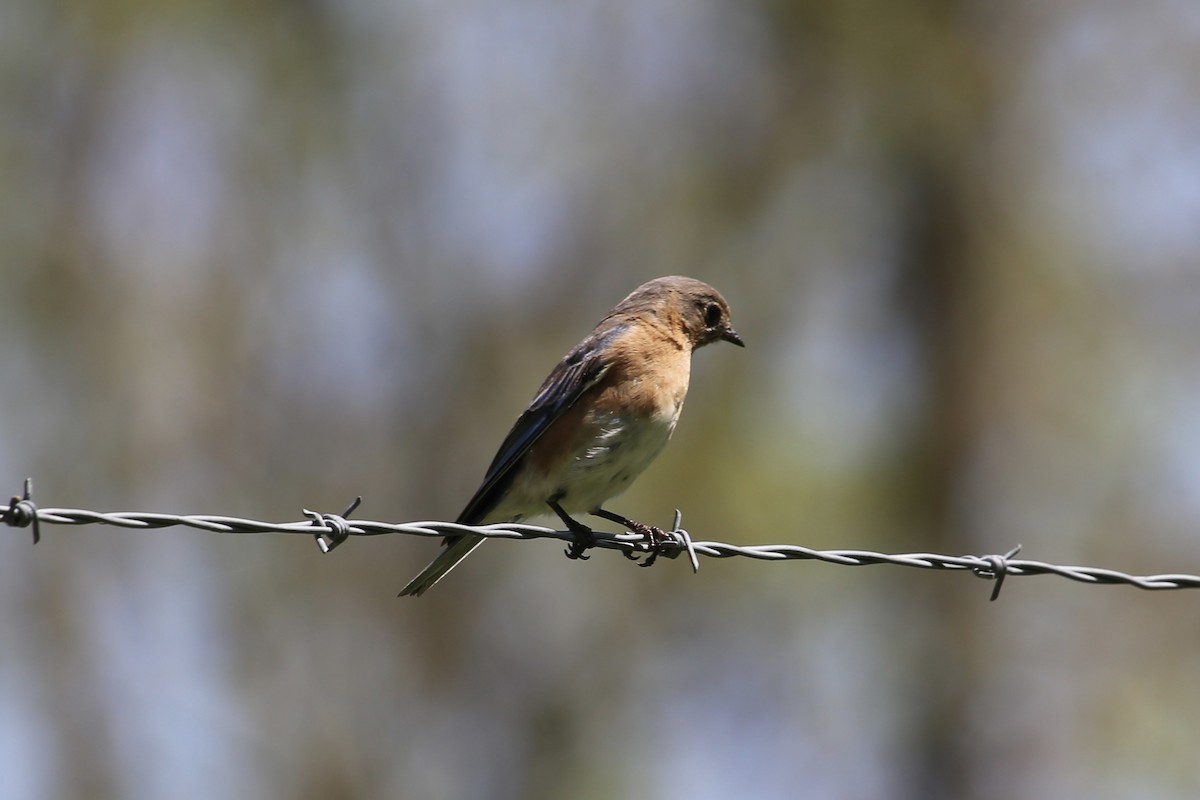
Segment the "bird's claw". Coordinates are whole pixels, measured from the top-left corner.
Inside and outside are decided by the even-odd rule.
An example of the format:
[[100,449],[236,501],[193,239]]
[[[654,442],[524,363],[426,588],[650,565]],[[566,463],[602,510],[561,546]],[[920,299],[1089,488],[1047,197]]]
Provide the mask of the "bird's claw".
[[653,566],[659,556],[669,552],[676,543],[674,535],[655,526],[648,526],[649,530],[644,533],[648,541],[650,552],[646,559],[638,565],[644,568]]
[[[673,534],[658,527],[630,520],[628,526],[632,532],[642,535],[648,547],[648,556],[638,564],[642,567],[651,567],[660,555],[668,551],[677,543]],[[638,552],[624,552],[625,557],[633,561],[638,561]]]
[[566,558],[574,560],[589,560],[591,557],[585,554],[587,550],[596,546],[596,537],[591,529],[581,525],[577,528],[570,529],[576,538],[565,551]]

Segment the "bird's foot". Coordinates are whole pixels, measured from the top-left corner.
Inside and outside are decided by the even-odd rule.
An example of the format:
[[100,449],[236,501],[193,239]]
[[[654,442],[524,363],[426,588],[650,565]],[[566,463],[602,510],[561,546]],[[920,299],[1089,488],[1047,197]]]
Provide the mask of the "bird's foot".
[[[672,533],[665,531],[658,527],[632,520],[627,520],[626,525],[631,532],[641,534],[649,549],[649,554],[644,561],[639,562],[640,567],[650,567],[655,563],[659,555],[670,550],[670,546],[675,546],[676,540]],[[638,561],[637,554],[628,552],[623,554],[630,560]]]
[[577,522],[573,525],[568,525],[569,530],[574,534],[575,539],[565,551],[566,557],[573,560],[589,560],[590,556],[585,554],[587,550],[596,546],[596,538],[592,528]]
[[589,560],[589,556],[585,555],[586,551],[596,546],[596,538],[592,529],[571,517],[561,506],[558,501],[561,496],[556,496],[548,501],[548,505],[561,520],[569,531],[574,535],[574,540],[564,553],[570,560]]

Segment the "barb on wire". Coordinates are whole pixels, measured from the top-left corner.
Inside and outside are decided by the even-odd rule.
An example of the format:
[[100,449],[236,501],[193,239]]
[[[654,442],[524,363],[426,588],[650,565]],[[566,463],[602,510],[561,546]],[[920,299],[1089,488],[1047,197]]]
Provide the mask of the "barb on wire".
[[302,513],[311,520],[311,524],[320,529],[314,533],[316,542],[322,552],[327,553],[347,539],[351,533],[351,529],[347,519],[362,502],[362,497],[358,495],[355,499],[341,515],[323,514],[306,509],[302,509]]
[[33,544],[38,544],[41,538],[40,531],[40,516],[37,508],[32,499],[32,478],[25,478],[22,496],[12,496],[7,509],[0,513],[0,520],[14,527],[23,527],[32,526]]
[[[1017,558],[1019,546],[1002,555],[950,556],[928,553],[889,554],[860,550],[817,550],[797,545],[778,544],[739,546],[713,541],[695,541],[681,526],[681,514],[677,510],[668,542],[649,542],[644,534],[594,532],[595,548],[619,550],[629,555],[658,553],[672,559],[686,552],[694,572],[699,569],[699,555],[720,559],[738,557],[767,561],[808,560],[843,566],[862,566],[884,564],[923,569],[966,571],[995,583],[991,597],[994,602],[1007,577],[1050,574],[1091,585],[1123,584],[1150,591],[1200,588],[1200,575],[1166,574],[1139,576],[1102,568],[1059,565]],[[398,524],[347,519],[362,501],[359,497],[340,515],[303,510],[305,521],[273,523],[219,515],[183,515],[137,512],[105,513],[78,509],[40,508],[33,503],[31,482],[26,480],[23,496],[13,496],[6,507],[0,507],[0,522],[13,527],[33,527],[35,545],[40,539],[39,524],[76,525],[99,524],[135,529],[153,529],[178,526],[219,533],[297,533],[314,536],[321,552],[328,552],[351,537],[397,534],[439,538],[469,532],[489,538],[524,540],[550,538],[575,543],[575,533],[525,524],[463,525],[449,522],[429,521]]]

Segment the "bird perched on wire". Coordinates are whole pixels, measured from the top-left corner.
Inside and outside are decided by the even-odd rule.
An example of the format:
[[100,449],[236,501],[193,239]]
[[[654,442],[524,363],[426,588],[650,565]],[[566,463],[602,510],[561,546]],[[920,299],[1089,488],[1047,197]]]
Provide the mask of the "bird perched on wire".
[[[732,327],[729,306],[719,292],[702,281],[673,275],[649,281],[632,292],[557,364],[502,443],[481,484],[456,521],[469,526],[518,521],[553,512],[584,542],[593,531],[570,515],[585,512],[623,525],[632,531],[648,534],[655,529],[601,508],[604,502],[625,490],[667,444],[679,417],[689,385],[691,354],[697,348],[720,339],[744,347],[742,339]],[[424,594],[485,539],[480,535],[447,536],[442,553],[404,588],[400,596]],[[585,557],[578,545],[567,552],[572,557]]]

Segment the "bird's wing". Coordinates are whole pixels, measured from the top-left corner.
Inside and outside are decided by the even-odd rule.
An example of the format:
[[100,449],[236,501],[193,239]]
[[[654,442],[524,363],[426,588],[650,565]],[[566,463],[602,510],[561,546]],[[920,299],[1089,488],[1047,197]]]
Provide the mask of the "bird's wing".
[[[500,446],[481,484],[456,521],[462,524],[478,524],[501,500],[513,477],[513,470],[532,446],[560,416],[573,406],[586,391],[602,379],[610,365],[604,357],[606,345],[624,329],[618,325],[605,330],[595,332],[570,351],[549,375],[528,407],[520,416]],[[400,595],[421,595],[437,582],[484,540],[480,535],[467,534],[445,538],[445,550],[401,591]]]
[[463,524],[477,524],[497,505],[511,479],[514,468],[533,445],[559,417],[573,406],[586,391],[596,385],[608,371],[609,365],[603,356],[605,342],[598,342],[590,337],[569,353],[552,371],[528,407],[520,416],[501,444],[481,484],[456,521]]

